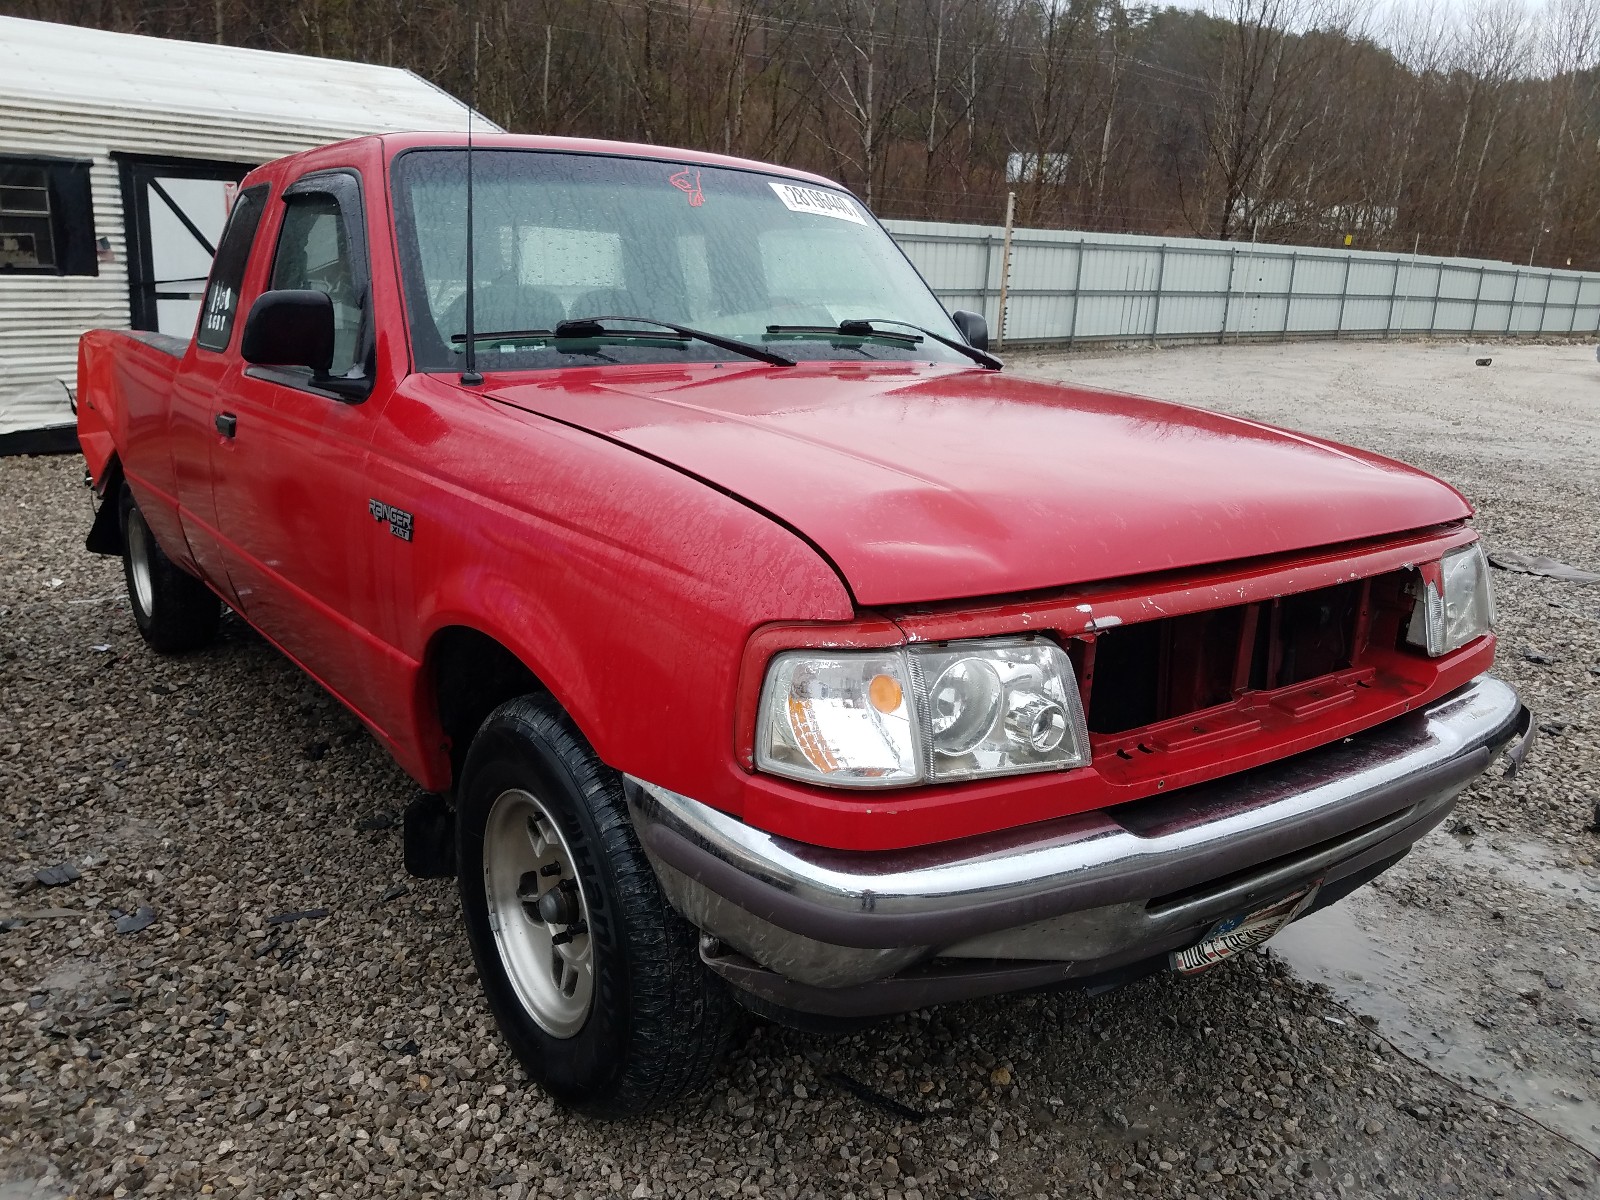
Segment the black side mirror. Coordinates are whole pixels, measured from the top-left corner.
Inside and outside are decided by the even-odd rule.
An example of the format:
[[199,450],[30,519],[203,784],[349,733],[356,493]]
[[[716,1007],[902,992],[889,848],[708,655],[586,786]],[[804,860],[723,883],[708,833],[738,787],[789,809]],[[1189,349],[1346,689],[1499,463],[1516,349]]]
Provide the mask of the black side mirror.
[[332,364],[335,344],[335,323],[331,297],[319,290],[269,290],[256,299],[247,317],[241,340],[241,355],[248,362],[259,365],[309,367],[317,376],[325,375]]
[[966,310],[957,310],[951,314],[953,321],[969,345],[978,350],[987,351],[989,343],[988,327],[985,318],[980,314]]

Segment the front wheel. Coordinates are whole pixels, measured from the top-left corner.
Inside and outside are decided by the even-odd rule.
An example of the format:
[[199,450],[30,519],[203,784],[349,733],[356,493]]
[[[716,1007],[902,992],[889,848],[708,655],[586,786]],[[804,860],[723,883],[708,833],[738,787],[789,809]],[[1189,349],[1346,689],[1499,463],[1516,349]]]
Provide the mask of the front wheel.
[[220,623],[221,601],[205,584],[173,562],[156,542],[126,483],[119,494],[125,578],[133,614],[142,637],[157,653],[178,654],[198,649],[214,641]]
[[459,884],[468,935],[491,1010],[514,1053],[533,1079],[560,1101],[598,1116],[623,1116],[657,1109],[709,1081],[726,1047],[735,1011],[730,996],[698,959],[696,932],[663,898],[629,821],[618,775],[600,763],[562,711],[548,697],[525,697],[505,703],[489,716],[470,747],[458,792],[457,827]]

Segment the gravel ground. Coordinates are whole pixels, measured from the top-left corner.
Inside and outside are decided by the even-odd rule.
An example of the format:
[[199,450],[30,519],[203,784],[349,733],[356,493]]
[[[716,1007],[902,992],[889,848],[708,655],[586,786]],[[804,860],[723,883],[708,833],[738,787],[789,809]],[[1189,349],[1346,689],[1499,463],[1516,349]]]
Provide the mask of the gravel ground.
[[[136,637],[117,565],[80,549],[89,515],[76,458],[0,460],[0,870],[0,1165],[0,1200],[70,1196],[477,1197],[813,1196],[924,1200],[953,1196],[1523,1196],[1580,1194],[1596,1184],[1584,1120],[1558,1122],[1518,1093],[1518,1081],[1561,1079],[1577,1110],[1595,1103],[1600,1013],[1593,990],[1595,745],[1600,589],[1499,574],[1504,673],[1523,689],[1550,729],[1516,780],[1487,779],[1467,795],[1456,837],[1404,864],[1304,961],[1259,954],[1185,984],[1158,978],[1094,1000],[1070,994],[1010,998],[905,1017],[841,1039],[754,1026],[712,1092],[659,1119],[607,1126],[568,1117],[523,1082],[480,1000],[451,885],[403,876],[396,818],[415,789],[349,716],[232,617],[216,647],[183,660],[156,659]],[[1397,453],[1452,478],[1479,503],[1490,543],[1600,568],[1599,372],[1585,347],[1496,347],[1494,368],[1474,370],[1466,347],[1362,346],[1196,350],[1018,362],[1020,370],[1211,404]],[[1447,1047],[1428,1017],[1484,1017],[1482,1045]],[[1348,969],[1333,951],[1371,958],[1374,921],[1389,973]],[[1434,1007],[1386,1001],[1391,986],[1444,992]],[[56,888],[36,885],[35,873],[64,863],[81,877]],[[1526,958],[1540,971],[1519,985],[1509,972]],[[1455,966],[1426,972],[1435,948]]]

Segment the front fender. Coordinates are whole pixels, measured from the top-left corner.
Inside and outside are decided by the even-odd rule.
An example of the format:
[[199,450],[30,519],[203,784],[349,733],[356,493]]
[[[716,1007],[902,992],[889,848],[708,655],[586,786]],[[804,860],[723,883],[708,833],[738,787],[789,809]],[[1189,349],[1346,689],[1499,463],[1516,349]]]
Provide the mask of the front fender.
[[[850,596],[833,568],[805,542],[760,512],[682,472],[585,431],[537,418],[427,377],[412,377],[391,397],[366,470],[373,497],[415,516],[412,539],[385,538],[372,550],[379,622],[400,652],[422,665],[438,632],[454,625],[476,630],[506,648],[542,683],[607,765],[710,800],[726,789],[733,760],[733,707],[745,643],[755,627],[775,621],[849,620],[854,614]],[[416,684],[414,727],[434,778],[448,772],[429,671],[421,669]]]

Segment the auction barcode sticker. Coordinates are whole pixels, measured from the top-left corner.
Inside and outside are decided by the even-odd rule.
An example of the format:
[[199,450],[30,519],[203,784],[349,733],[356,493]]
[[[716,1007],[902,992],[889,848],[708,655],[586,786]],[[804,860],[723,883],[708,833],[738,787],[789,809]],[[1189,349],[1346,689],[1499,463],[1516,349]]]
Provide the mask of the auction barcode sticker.
[[769,183],[779,198],[791,211],[802,212],[845,220],[864,225],[868,224],[854,202],[848,197],[832,190],[774,182]]

